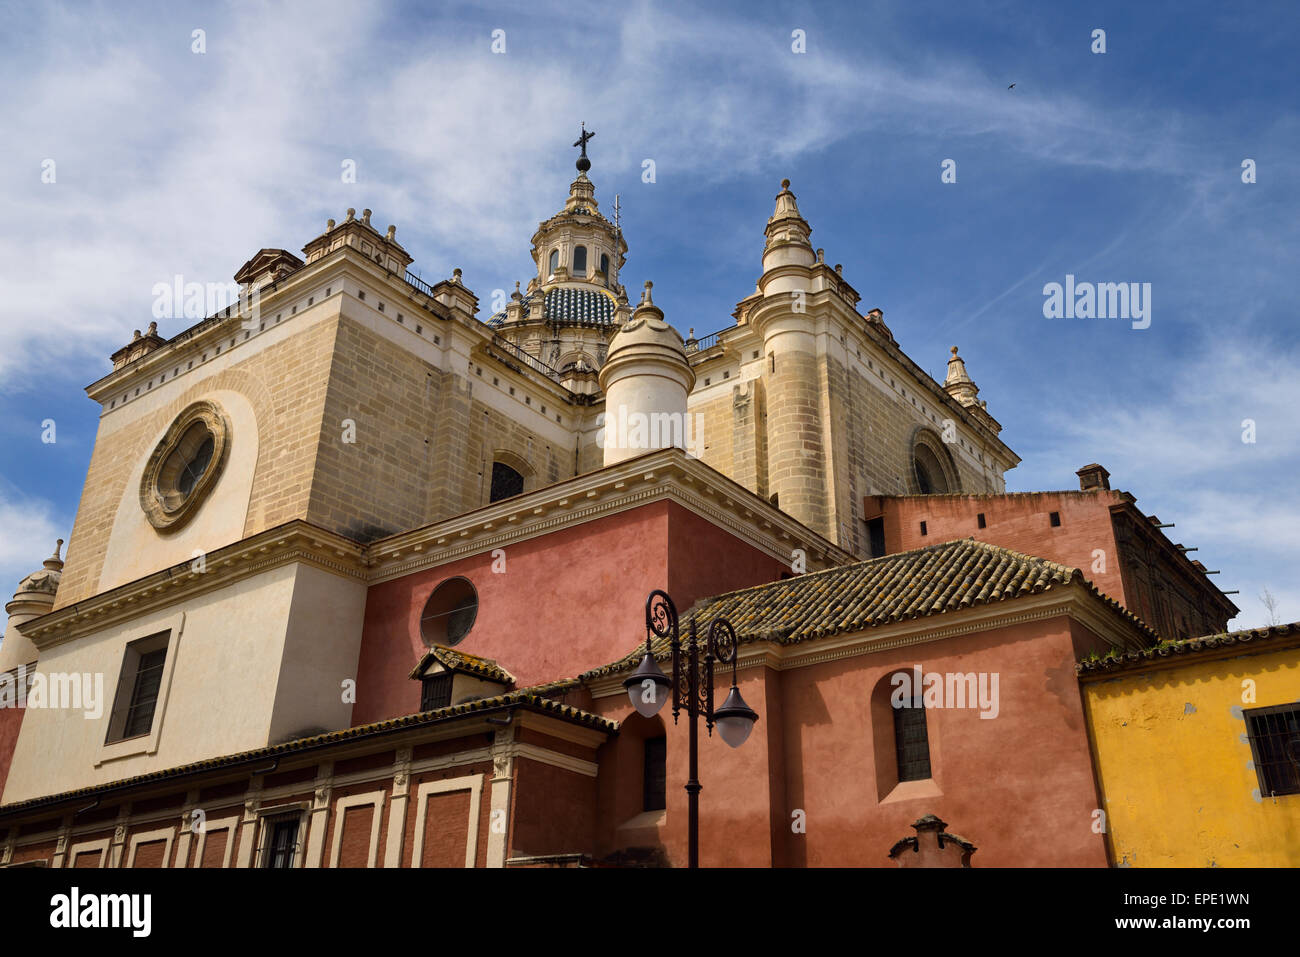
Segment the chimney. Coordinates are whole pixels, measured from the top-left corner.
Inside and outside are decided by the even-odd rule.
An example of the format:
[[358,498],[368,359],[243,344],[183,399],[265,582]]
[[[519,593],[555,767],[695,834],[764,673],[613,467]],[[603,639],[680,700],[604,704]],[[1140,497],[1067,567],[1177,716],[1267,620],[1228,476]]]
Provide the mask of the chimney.
[[1080,489],[1084,491],[1095,489],[1110,490],[1109,473],[1101,464],[1092,463],[1081,468],[1076,473],[1079,477]]

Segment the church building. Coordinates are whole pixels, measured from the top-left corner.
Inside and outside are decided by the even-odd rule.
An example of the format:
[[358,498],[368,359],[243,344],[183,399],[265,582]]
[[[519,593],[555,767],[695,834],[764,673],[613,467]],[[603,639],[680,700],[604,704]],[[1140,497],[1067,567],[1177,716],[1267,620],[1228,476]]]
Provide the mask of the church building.
[[725,619],[735,631],[734,665],[718,663],[710,700],[734,690],[758,716],[742,743],[711,721],[700,737],[699,858],[704,866],[1106,866],[1118,861],[1096,814],[1105,807],[1079,662],[1141,658],[1164,641],[1221,633],[1238,609],[1099,464],[1080,468],[1078,490],[1007,494],[1005,476],[1019,461],[954,346],[943,383],[925,374],[819,247],[786,179],[775,196],[754,286],[715,334],[683,337],[656,304],[651,280],[624,286],[630,245],[597,201],[584,129],[576,175],[559,210],[530,237],[535,272],[490,316],[460,276],[424,282],[395,234],[350,209],[301,249],[262,248],[235,273],[242,300],[167,338],[152,325],[112,355],[112,370],[86,389],[102,413],[69,545],[18,585],[0,652],[0,865],[61,867],[683,866],[688,856],[689,721],[669,711],[642,714],[628,680],[649,659],[672,674],[670,644],[647,630],[647,597],[661,589],[676,603],[683,637]]

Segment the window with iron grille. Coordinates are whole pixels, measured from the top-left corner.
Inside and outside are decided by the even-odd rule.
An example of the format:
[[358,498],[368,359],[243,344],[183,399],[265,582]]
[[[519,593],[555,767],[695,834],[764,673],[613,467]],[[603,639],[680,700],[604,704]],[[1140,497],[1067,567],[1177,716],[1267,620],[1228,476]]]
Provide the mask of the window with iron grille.
[[1300,793],[1300,702],[1285,705],[1245,710],[1244,714],[1261,796],[1266,797]]
[[666,736],[644,739],[643,810],[647,812],[666,809]]
[[931,775],[927,725],[924,707],[920,698],[915,698],[912,705],[893,709],[899,782],[929,779]]
[[453,674],[449,671],[423,678],[422,688],[421,711],[429,711],[449,706],[451,702]]
[[268,820],[269,838],[264,867],[271,869],[292,869],[296,850],[299,825],[299,814],[294,814]]

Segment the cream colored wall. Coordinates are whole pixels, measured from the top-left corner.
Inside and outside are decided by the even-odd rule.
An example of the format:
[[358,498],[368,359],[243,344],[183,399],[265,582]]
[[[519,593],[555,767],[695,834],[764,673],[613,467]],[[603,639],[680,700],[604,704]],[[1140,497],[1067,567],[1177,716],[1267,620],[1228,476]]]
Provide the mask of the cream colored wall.
[[322,729],[333,730],[351,726],[353,693],[344,701],[343,681],[351,681],[354,691],[367,591],[365,582],[342,577],[312,566],[300,566],[293,592],[268,737],[270,743],[291,740]]
[[[267,745],[278,732],[291,726],[347,727],[352,707],[341,702],[340,676],[354,676],[360,641],[364,584],[300,564],[288,564],[77,640],[44,649],[39,671],[102,674],[105,701],[98,719],[60,710],[28,708],[2,798],[6,803],[116,780]],[[167,668],[171,670],[154,719],[154,742],[104,746],[126,644],[171,629]]]
[[[134,464],[117,510],[96,592],[102,592],[174,564],[193,560],[196,552],[205,553],[240,540],[243,536],[259,451],[258,423],[251,404],[237,392],[216,389],[200,398],[217,403],[225,412],[230,425],[229,450],[226,463],[211,492],[187,524],[176,532],[160,533],[148,520],[140,505],[139,490],[147,459],[141,459]],[[147,447],[152,451],[170,426],[168,421]]]

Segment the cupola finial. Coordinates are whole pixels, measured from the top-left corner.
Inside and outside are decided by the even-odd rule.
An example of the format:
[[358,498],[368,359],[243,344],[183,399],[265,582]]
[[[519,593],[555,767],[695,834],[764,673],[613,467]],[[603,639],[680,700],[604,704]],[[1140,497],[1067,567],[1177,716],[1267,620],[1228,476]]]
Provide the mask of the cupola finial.
[[581,154],[576,163],[576,168],[581,172],[585,172],[590,169],[591,165],[590,161],[587,156],[587,142],[595,136],[594,132],[589,132],[585,130],[585,121],[582,121],[580,138],[572,145],[581,148]]

